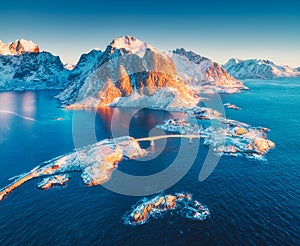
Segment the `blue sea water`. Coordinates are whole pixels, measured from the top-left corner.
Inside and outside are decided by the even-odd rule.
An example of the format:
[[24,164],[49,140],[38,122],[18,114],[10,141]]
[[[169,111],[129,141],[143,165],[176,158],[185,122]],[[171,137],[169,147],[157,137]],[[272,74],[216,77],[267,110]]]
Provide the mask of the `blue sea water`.
[[[66,187],[43,191],[36,189],[37,180],[32,180],[15,190],[0,203],[0,245],[24,244],[35,245],[58,245],[81,244],[85,245],[138,244],[173,245],[183,244],[236,245],[299,245],[300,239],[300,154],[300,79],[278,79],[269,81],[249,80],[244,83],[251,89],[240,94],[222,95],[223,102],[234,103],[243,110],[226,110],[227,117],[257,126],[270,127],[268,138],[275,142],[276,148],[266,154],[267,161],[262,161],[240,157],[223,156],[212,174],[203,183],[197,180],[208,149],[201,144],[195,163],[185,176],[175,185],[164,191],[165,194],[185,191],[193,194],[193,198],[208,206],[211,216],[203,221],[196,221],[170,214],[158,219],[153,219],[144,225],[132,227],[124,224],[122,218],[142,197],[120,195],[110,191],[101,186],[87,187],[83,185],[79,173],[72,173],[72,178]],[[171,117],[169,112],[144,109],[140,111],[131,119],[130,124],[126,123],[132,113],[131,109],[104,109],[97,112],[94,121],[88,123],[85,119],[96,114],[92,111],[71,112],[59,108],[58,103],[53,97],[57,92],[53,91],[41,92],[0,92],[0,187],[6,186],[8,178],[30,170],[42,162],[73,150],[74,146],[73,138],[74,114],[82,124],[80,131],[84,143],[85,137],[93,130],[98,141],[112,135],[110,130],[112,113],[117,113],[117,127],[120,131],[129,129],[129,134],[135,137],[147,136],[152,127]],[[182,143],[180,139],[169,139],[163,153],[154,159],[144,162],[123,160],[118,167],[122,172],[138,175],[148,175],[161,171],[171,163],[178,153],[178,146]],[[147,142],[142,147],[148,147]],[[58,121],[57,117],[65,120]]]

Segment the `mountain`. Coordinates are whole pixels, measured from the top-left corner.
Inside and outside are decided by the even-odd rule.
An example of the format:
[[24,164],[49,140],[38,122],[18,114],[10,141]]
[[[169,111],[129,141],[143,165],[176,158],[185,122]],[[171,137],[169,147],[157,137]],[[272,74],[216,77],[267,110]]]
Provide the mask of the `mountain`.
[[226,71],[221,65],[215,62],[208,58],[199,55],[191,51],[187,51],[182,48],[174,50],[170,55],[176,66],[176,68],[181,79],[198,91],[204,93],[214,92],[225,93],[230,93],[239,92],[243,89],[248,89],[241,82],[234,78],[229,74]]
[[103,52],[98,50],[93,50],[87,54],[83,54],[75,66],[67,64],[63,65],[59,57],[55,56],[48,52],[40,52],[39,46],[31,41],[20,39],[8,44],[0,42],[0,91],[12,90],[61,89],[65,90],[57,96],[66,107],[73,108],[112,106],[137,107],[149,107],[162,108],[195,106],[199,100],[198,93],[229,93],[240,92],[241,89],[247,89],[241,82],[229,75],[223,67],[209,59],[182,48],[166,53],[161,52],[149,44],[130,36],[123,36],[112,41]]
[[165,108],[193,106],[196,105],[199,99],[195,94],[199,92],[224,92],[229,93],[238,92],[242,89],[247,89],[242,83],[228,74],[222,66],[206,58],[189,51],[182,49],[178,49],[170,53],[162,53],[149,44],[130,36],[125,36],[115,39],[108,45],[104,52],[96,50],[82,56],[76,66],[71,72],[69,77],[70,85],[57,97],[69,108],[100,107],[105,106],[144,107]]
[[277,65],[271,61],[267,60],[253,59],[246,60],[242,60],[234,58],[231,58],[224,66],[228,73],[229,73],[234,77],[240,79],[271,79],[281,77],[300,77],[300,71],[288,66],[283,66]]
[[3,43],[0,39],[0,55],[19,55],[29,52],[39,53],[39,49],[38,45],[32,42],[33,41],[28,41],[23,39],[19,39],[15,41],[8,44]]
[[165,108],[194,106],[199,101],[194,94],[194,90],[181,80],[177,73],[176,67],[172,59],[167,55],[160,52],[150,45],[130,36],[125,36],[115,39],[108,45],[104,52],[98,51],[93,51],[88,54],[82,56],[76,67],[72,71],[70,80],[71,84],[57,97],[70,108],[100,107],[112,105],[122,107],[144,107]]
[[83,85],[85,81],[88,77],[95,69],[99,67],[102,61],[103,52],[97,50],[93,50],[86,54],[82,54],[78,62],[74,68],[69,72],[67,80],[69,81],[68,87],[61,93],[57,96],[56,97],[61,100],[65,104],[67,104],[74,103],[79,91],[79,88]]
[[67,75],[67,71],[64,67],[59,57],[55,56],[48,52],[39,52],[39,46],[31,41],[26,41],[23,38],[7,44],[0,42],[0,91],[19,90],[31,90],[54,89],[61,89],[65,88],[68,82],[66,79]]

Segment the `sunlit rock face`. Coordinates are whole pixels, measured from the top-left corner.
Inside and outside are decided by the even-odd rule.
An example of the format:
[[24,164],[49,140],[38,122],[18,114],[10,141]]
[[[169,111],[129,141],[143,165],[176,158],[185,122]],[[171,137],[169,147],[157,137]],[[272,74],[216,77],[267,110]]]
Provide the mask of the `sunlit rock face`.
[[12,55],[19,55],[24,53],[27,52],[39,53],[39,46],[31,41],[28,41],[23,39],[19,39],[9,44],[9,49]]
[[188,193],[175,193],[174,195],[170,194],[166,195],[159,195],[151,199],[144,198],[134,207],[132,211],[127,212],[123,217],[124,224],[133,226],[137,225],[141,225],[146,223],[152,218],[156,219],[162,217],[169,211],[173,211],[173,214],[178,214],[187,219],[198,220],[205,220],[210,214],[208,208],[197,201],[192,199],[192,195]]
[[139,158],[147,154],[147,151],[141,148],[138,143],[134,138],[125,136],[123,137],[112,139],[107,139],[77,150],[72,153],[64,155],[46,162],[27,173],[17,176],[12,183],[0,190],[0,200],[1,200],[12,191],[24,183],[32,179],[44,176],[50,177],[38,184],[38,187],[45,189],[49,188],[54,185],[63,184],[68,181],[68,176],[59,176],[63,173],[75,172],[81,172],[81,176],[84,183],[89,186],[101,184],[109,180],[112,171],[116,168],[118,163],[125,157],[129,159]]
[[[178,104],[182,106],[195,105],[199,100],[195,98],[193,89],[184,83],[178,76],[176,68],[172,59],[166,55],[158,51],[150,45],[132,37],[127,36],[113,40],[99,58],[96,66],[93,66],[92,70],[86,78],[82,80],[76,80],[63,92],[58,97],[70,108],[99,107],[109,106],[112,104],[115,106],[132,106],[135,104],[162,108],[163,107]],[[161,95],[167,91],[167,101],[162,99]]]
[[0,55],[19,55],[23,54],[27,52],[32,53],[39,53],[39,46],[33,42],[22,39],[19,39],[15,41],[8,44],[2,43],[4,42],[0,41]]
[[234,77],[240,79],[271,79],[281,77],[300,77],[300,72],[296,69],[288,66],[282,65],[278,65],[273,62],[269,60],[253,59],[244,60],[235,58],[231,58],[225,65],[224,63],[224,68]]
[[205,57],[203,57],[191,51],[187,51],[182,48],[174,50],[169,56],[174,60],[178,72],[181,79],[198,91],[204,93],[231,93],[240,92],[240,90],[248,89],[241,82],[234,78],[219,64]]

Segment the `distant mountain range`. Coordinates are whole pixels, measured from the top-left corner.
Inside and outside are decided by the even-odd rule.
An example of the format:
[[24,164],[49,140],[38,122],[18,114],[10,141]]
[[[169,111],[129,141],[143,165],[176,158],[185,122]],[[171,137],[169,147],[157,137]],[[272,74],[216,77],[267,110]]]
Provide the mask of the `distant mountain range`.
[[270,79],[282,77],[300,77],[300,68],[293,68],[288,66],[282,65],[277,65],[273,62],[269,60],[252,59],[244,60],[239,59],[235,58],[231,58],[224,66],[224,67],[228,73],[229,73],[234,77],[238,79]]
[[78,108],[115,105],[115,106],[136,107],[149,106],[157,108],[195,106],[199,100],[199,93],[235,93],[247,88],[237,79],[256,78],[270,78],[288,76],[298,76],[300,68],[298,70],[285,66],[279,66],[269,61],[261,60],[245,60],[231,59],[223,66],[207,58],[181,48],[165,53],[161,52],[149,44],[130,36],[124,36],[115,39],[108,45],[104,51],[93,50],[87,54],[83,54],[76,65],[67,64],[63,65],[59,57],[55,56],[48,52],[40,52],[39,46],[31,41],[21,39],[7,44],[0,42],[0,91],[19,90],[31,90],[58,89],[62,90],[58,97],[64,105],[70,108]]

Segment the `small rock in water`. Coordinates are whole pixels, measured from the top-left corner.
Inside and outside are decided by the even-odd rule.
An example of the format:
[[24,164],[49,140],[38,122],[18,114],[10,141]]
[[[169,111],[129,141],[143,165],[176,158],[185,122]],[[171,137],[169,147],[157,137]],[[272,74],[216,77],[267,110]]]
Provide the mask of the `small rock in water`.
[[228,109],[240,110],[241,108],[235,105],[236,104],[225,103],[224,106]]
[[59,121],[61,121],[65,119],[61,117],[57,117],[59,118],[54,118],[54,120]]
[[70,175],[66,174],[62,174],[64,175],[57,175],[45,178],[39,183],[37,185],[38,188],[43,189],[48,189],[54,186],[62,186],[66,184],[70,179]]
[[176,211],[182,216],[188,219],[199,220],[203,220],[211,214],[208,209],[197,201],[192,199],[192,195],[188,193],[177,193],[174,195],[159,195],[149,200],[144,198],[142,203],[139,203],[132,211],[127,213],[123,218],[124,223],[130,225],[138,225],[145,224],[151,217],[155,218],[159,218],[163,215],[168,211]]

